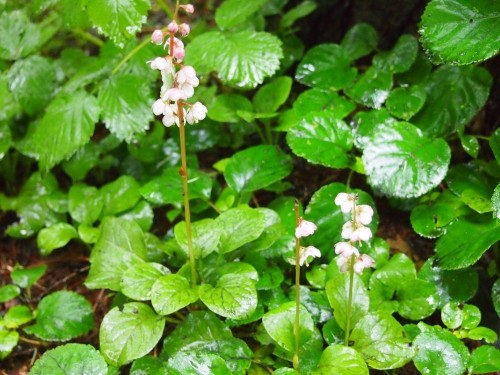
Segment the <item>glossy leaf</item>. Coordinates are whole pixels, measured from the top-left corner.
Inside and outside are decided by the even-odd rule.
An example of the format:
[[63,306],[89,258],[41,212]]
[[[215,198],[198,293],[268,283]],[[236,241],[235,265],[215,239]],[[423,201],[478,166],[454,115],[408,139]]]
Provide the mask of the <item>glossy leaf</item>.
[[25,268],[19,265],[15,266],[10,275],[13,282],[17,285],[22,288],[29,288],[35,284],[44,274],[47,269],[47,264],[42,265],[33,267]]
[[108,375],[108,368],[106,362],[99,352],[90,345],[74,343],[70,343],[47,351],[38,359],[30,370],[30,374],[35,375],[43,375],[47,374],[56,375],[76,374],[85,375]]
[[341,44],[349,57],[353,61],[369,54],[375,49],[378,43],[378,35],[376,30],[370,24],[364,23],[358,23],[348,30],[342,40]]
[[78,91],[69,96],[65,95],[60,95],[50,103],[43,118],[34,131],[31,140],[36,151],[42,169],[47,170],[63,160],[68,158],[89,141],[94,131],[94,126],[98,119],[99,107],[95,98],[83,91]]
[[472,340],[483,340],[488,343],[493,344],[498,340],[498,334],[493,330],[489,328],[485,327],[477,327],[469,330],[467,334],[467,337]]
[[362,74],[354,85],[346,90],[346,94],[358,103],[371,108],[380,109],[380,108],[387,98],[392,87],[392,74],[384,70],[377,70],[376,68],[370,67],[367,71]]
[[474,374],[483,374],[492,373],[500,371],[500,350],[492,346],[486,345],[482,345],[474,350],[471,354],[468,366],[470,372]]
[[121,290],[121,280],[124,272],[134,265],[143,262],[147,255],[147,251],[143,233],[140,227],[135,222],[116,218],[106,218],[101,225],[101,231],[97,242],[92,250],[90,257],[91,267],[85,285],[91,289],[105,288],[117,291]]
[[425,84],[427,95],[426,103],[416,116],[412,119],[412,123],[418,126],[426,135],[435,137],[444,136],[451,134],[471,121],[471,120],[484,105],[488,97],[492,79],[488,71],[479,67],[459,67],[443,66],[433,72]]
[[126,175],[122,175],[117,179],[103,186],[99,191],[103,201],[103,206],[101,214],[101,218],[114,215],[122,212],[134,207],[140,198],[140,188],[138,183],[133,177]]
[[489,141],[489,145],[494,155],[496,160],[500,163],[500,128],[497,128],[490,137]]
[[419,334],[412,343],[416,348],[416,354],[413,360],[418,370],[422,373],[433,375],[447,374],[448,375],[461,375],[465,372],[469,357],[469,352],[466,346],[456,337],[450,332],[439,328],[429,327],[427,330]]
[[378,109],[380,110],[362,111],[359,112],[355,115],[354,120],[356,125],[355,132],[355,137],[354,141],[357,148],[363,149],[372,142],[374,135],[379,127],[386,125],[391,127],[398,121],[394,118],[393,118],[385,108]]
[[405,336],[403,327],[389,314],[382,313],[369,313],[364,316],[355,326],[349,339],[354,342],[352,348],[360,352],[368,365],[372,368],[380,370],[398,368],[410,361],[414,354],[413,350],[409,345],[409,341]]
[[38,26],[30,22],[27,16],[21,11],[8,12],[3,10],[0,16],[0,59],[7,60],[17,60],[34,52],[40,45],[42,41],[41,32]]
[[491,218],[481,218],[476,221],[464,218],[453,222],[449,227],[445,235],[439,239],[436,245],[436,252],[438,259],[438,265],[443,269],[458,269],[467,267],[475,263],[482,255],[486,251],[496,242],[500,240],[500,223]]
[[33,335],[46,341],[66,341],[83,335],[89,332],[94,326],[93,313],[91,304],[86,298],[79,294],[69,291],[57,291],[46,296],[40,301],[37,307],[36,318],[36,323],[24,329],[28,333]]
[[350,86],[353,82],[357,74],[356,69],[351,66],[351,59],[347,52],[342,46],[334,44],[321,44],[310,49],[303,58],[299,64],[296,71],[295,79],[301,83],[308,86],[324,89],[329,89],[337,91]]
[[333,118],[338,119],[342,119],[352,112],[353,112],[356,106],[353,102],[343,96],[340,96],[335,92],[328,90],[323,90],[314,88],[302,92],[293,103],[293,108],[298,118],[300,119],[312,112],[316,113],[323,112],[328,113]]
[[367,314],[369,306],[369,302],[368,292],[363,282],[358,275],[354,275],[352,290],[352,304],[349,306],[350,277],[348,272],[344,273],[341,273],[326,283],[325,289],[329,302],[333,309],[335,319],[344,331],[346,328],[346,324],[349,312],[350,311],[351,330],[359,320]]
[[459,65],[469,64],[485,60],[495,55],[500,49],[500,41],[494,36],[500,34],[500,8],[497,3],[486,0],[482,0],[471,3],[465,0],[432,0],[427,6],[422,16],[419,31],[422,37],[421,42],[436,64],[441,63]]
[[15,305],[8,310],[3,317],[3,323],[6,328],[15,329],[22,325],[27,323],[34,319],[33,313],[28,306],[20,305]]
[[[293,353],[295,350],[295,337],[294,333],[295,311],[295,302],[287,302],[279,307],[270,311],[263,316],[262,322],[266,331],[277,344],[286,351]],[[306,309],[302,306],[300,306],[299,335],[299,343],[304,344],[313,335],[314,327],[314,323]]]
[[238,115],[238,111],[245,111],[252,112],[252,103],[245,97],[238,94],[222,94],[215,97],[209,108],[207,115],[210,119],[219,122],[223,122],[236,123],[241,121],[241,117]]
[[261,145],[250,147],[236,153],[231,157],[224,171],[224,176],[229,186],[233,189],[240,193],[251,192],[267,187],[272,184],[283,179],[291,172],[292,166],[291,158],[277,147],[270,145]]
[[61,248],[65,246],[71,239],[78,238],[78,234],[75,228],[71,225],[67,223],[58,223],[43,229],[38,233],[37,240],[37,245],[42,255],[46,255],[50,254],[53,250]]
[[71,217],[78,222],[85,224],[93,224],[100,216],[103,205],[103,200],[101,195],[97,188],[81,184],[72,185],[68,193],[68,207]]
[[425,137],[419,129],[408,123],[399,122],[390,126],[380,126],[374,133],[372,142],[363,150],[363,161],[370,184],[384,194],[391,197],[408,198],[422,195],[438,185],[446,175],[451,156],[448,144],[442,139],[432,139]]
[[280,106],[288,99],[292,85],[292,79],[287,76],[281,76],[266,84],[259,88],[259,89],[253,98],[253,103],[255,111],[259,113],[269,113],[277,111]]
[[459,136],[460,142],[464,151],[475,159],[477,159],[479,152],[479,147],[480,147],[478,139],[475,136],[463,134],[463,132],[459,132],[458,134]]
[[165,323],[165,319],[157,315],[154,312],[148,305],[139,302],[125,303],[122,308],[115,307],[108,312],[101,323],[99,335],[101,353],[109,364],[116,366],[120,366],[130,362],[135,359],[142,357],[151,351],[156,345],[162,336]]
[[321,356],[317,371],[313,373],[316,375],[328,375],[332,374],[345,375],[350,375],[354,374],[361,375],[369,375],[369,370],[361,354],[352,348],[340,345],[331,345],[324,350]]
[[235,274],[225,274],[219,278],[215,287],[208,284],[203,284],[200,288],[200,299],[208,308],[217,314],[232,319],[240,319],[249,317],[255,310],[257,306],[257,294],[254,282],[243,275]]
[[373,66],[380,71],[387,71],[393,73],[400,73],[408,71],[414,62],[416,58],[418,50],[418,42],[413,36],[406,34],[402,34],[399,38],[392,50],[380,53],[373,58]]
[[464,304],[463,307],[463,315],[462,328],[471,330],[472,329],[476,328],[479,324],[481,320],[481,310],[476,306],[468,304]]
[[500,182],[495,189],[491,199],[491,204],[493,213],[493,217],[496,219],[500,219]]
[[402,317],[411,320],[421,320],[430,316],[435,311],[438,306],[439,299],[434,284],[428,281],[418,279],[414,279],[405,282],[397,288],[396,297],[399,303],[398,312]]
[[[279,39],[273,35],[265,32],[259,32],[248,30],[233,33],[214,31],[205,33],[196,37],[188,45],[186,49],[186,63],[197,67],[200,72],[207,73],[215,70],[224,83],[232,87],[252,88],[263,82],[266,77],[271,76],[279,69],[279,60],[283,55]],[[249,39],[253,43],[248,43]]]
[[188,352],[180,352],[175,354],[168,360],[167,367],[170,374],[196,375],[199,374],[199,368],[211,374],[224,375],[230,375],[232,374],[224,360],[219,355],[210,353],[205,353],[186,351]]
[[[220,229],[216,221],[212,219],[202,219],[191,224],[191,238],[195,256],[195,258],[201,258],[205,257],[217,249],[221,233]],[[174,229],[175,237],[177,242],[186,256],[187,259],[189,254],[186,225],[184,221],[177,224]]]
[[448,303],[444,305],[441,311],[441,319],[448,329],[455,329],[459,327],[462,323],[463,319],[463,312],[457,304],[453,303]]
[[341,120],[335,118],[330,114],[326,112],[322,113],[310,113],[300,120],[298,124],[290,129],[287,135],[287,143],[295,154],[304,158],[310,162],[335,168],[347,168],[352,162],[351,156],[348,153],[352,147],[353,143],[352,130],[346,123]]
[[138,359],[134,361],[130,369],[130,375],[142,375],[146,374],[151,375],[165,375],[167,370],[166,369],[166,364],[158,358],[148,355],[150,356],[145,356]]
[[124,272],[121,282],[121,290],[124,295],[132,299],[140,301],[146,301],[151,299],[151,291],[154,283],[162,276],[170,273],[169,269],[162,265],[157,263],[139,263],[134,265]]
[[4,330],[0,330],[0,360],[2,360],[8,356],[16,347],[19,341],[19,333],[16,331]]
[[266,1],[264,0],[260,0],[248,2],[242,2],[238,0],[226,0],[216,9],[215,16],[215,20],[220,29],[222,30],[231,28],[246,21],[249,16],[258,11],[261,7]]
[[309,0],[306,0],[299,3],[293,8],[286,12],[282,17],[280,23],[280,28],[285,29],[290,27],[299,19],[305,17],[311,13],[317,8],[317,4],[313,1]]
[[387,108],[392,115],[407,121],[417,113],[424,105],[426,98],[426,91],[420,86],[414,85],[416,86],[404,87],[400,87],[395,89],[390,93],[386,103]]
[[8,302],[9,301],[15,298],[20,295],[20,288],[16,285],[8,284],[0,287],[0,303]]
[[[0,160],[2,160],[5,155],[10,148],[11,147],[12,139],[12,135],[9,127],[5,125],[0,125]],[[0,105],[1,107],[2,103],[0,100]],[[0,119],[0,123],[2,121],[1,117]]]
[[146,20],[147,13],[151,6],[150,2],[146,0],[87,0],[86,5],[89,18],[99,32],[112,39],[115,44],[122,48],[125,42],[141,30],[143,24]]
[[198,300],[198,289],[192,288],[188,280],[182,276],[177,274],[168,274],[157,279],[153,284],[151,291],[151,302],[156,312],[161,315],[168,315],[177,311]]
[[387,299],[391,299],[392,295],[404,282],[414,280],[416,279],[416,273],[415,266],[409,257],[402,253],[398,253],[391,257],[389,261],[382,267],[374,271],[370,279],[370,289],[373,289],[379,286],[383,287],[384,294]]

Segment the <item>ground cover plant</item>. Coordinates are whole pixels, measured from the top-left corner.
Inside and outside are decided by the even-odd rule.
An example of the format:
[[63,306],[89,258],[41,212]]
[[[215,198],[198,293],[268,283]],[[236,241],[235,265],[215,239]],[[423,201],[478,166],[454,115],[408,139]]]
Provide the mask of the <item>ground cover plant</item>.
[[499,96],[500,4],[492,1],[445,0],[386,2],[376,5],[361,1],[239,0],[177,2],[162,0],[0,0],[0,227],[0,374],[371,374],[500,374],[499,330],[500,326],[500,164]]

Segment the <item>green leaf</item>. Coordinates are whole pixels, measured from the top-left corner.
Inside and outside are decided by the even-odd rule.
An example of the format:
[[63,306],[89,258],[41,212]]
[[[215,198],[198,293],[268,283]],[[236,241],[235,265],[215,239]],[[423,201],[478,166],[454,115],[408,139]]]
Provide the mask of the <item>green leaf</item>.
[[491,204],[493,213],[493,217],[496,219],[500,219],[500,182],[495,189],[493,194],[491,198]]
[[389,126],[383,125],[374,131],[373,138],[364,150],[363,155],[363,161],[370,184],[384,194],[391,197],[408,198],[421,196],[436,186],[442,181],[446,174],[451,155],[448,144],[442,139],[432,139],[425,137],[418,128],[408,123],[399,122]]
[[350,274],[346,272],[338,274],[337,276],[327,281],[325,289],[329,302],[333,309],[335,319],[342,330],[346,330],[346,323],[349,315],[352,329],[359,320],[367,314],[370,301],[369,302],[368,292],[363,282],[359,276],[355,274],[353,279],[352,290],[352,299],[351,306],[349,306]]
[[462,328],[467,329],[472,329],[476,328],[479,324],[481,320],[481,310],[476,306],[468,304],[464,304],[463,307],[463,315]]
[[433,72],[425,84],[427,95],[426,103],[416,116],[411,121],[430,136],[445,136],[451,134],[468,123],[486,103],[492,82],[492,78],[487,70],[479,67],[460,67],[442,66]]
[[68,158],[89,141],[94,131],[95,123],[97,122],[99,113],[99,107],[95,98],[83,91],[78,91],[68,95],[61,95],[54,99],[48,107],[44,116],[41,121],[35,129],[33,134],[30,138],[34,146],[42,169],[47,170],[63,160]]
[[258,238],[264,230],[266,221],[265,215],[257,210],[245,206],[241,206],[236,208],[232,208],[222,213],[215,219],[221,231],[219,253],[224,254],[228,253]]
[[351,333],[350,340],[354,342],[352,348],[361,353],[369,367],[380,370],[398,368],[410,361],[414,354],[413,350],[409,345],[402,326],[389,314],[380,312],[378,313],[370,313],[364,316],[356,325]]
[[142,77],[133,75],[115,75],[102,83],[99,90],[98,99],[99,104],[102,110],[101,116],[106,126],[118,139],[123,140],[129,143],[139,134],[143,134],[149,128],[149,123],[153,118],[153,113],[151,109],[151,104],[153,100],[151,96],[149,87]]
[[448,328],[452,330],[458,328],[462,324],[463,318],[463,312],[456,303],[448,303],[441,309],[441,319],[446,326]]
[[16,331],[0,330],[0,360],[5,358],[14,350],[17,345],[19,341],[19,333]]
[[438,306],[439,299],[437,293],[436,288],[432,282],[419,279],[414,279],[412,280],[408,280],[398,287],[396,293],[396,298],[399,302],[398,313],[404,318],[412,320],[421,320],[432,315]]
[[493,344],[498,340],[498,336],[496,332],[489,328],[483,327],[477,327],[469,330],[467,334],[467,338],[474,340],[483,340],[487,342],[488,343]]
[[226,0],[216,9],[215,16],[215,20],[220,29],[222,30],[231,28],[246,21],[253,13],[257,12],[266,1],[267,0],[259,0],[248,2],[247,1],[243,2],[240,0]]
[[94,328],[94,324],[92,306],[89,301],[79,294],[69,291],[57,291],[46,296],[39,302],[36,313],[36,323],[24,329],[28,333],[33,335],[46,341],[66,341],[84,335]]
[[293,80],[287,76],[281,76],[262,86],[259,89],[253,98],[253,102],[254,108],[256,113],[269,113],[277,111],[280,106],[286,101],[290,93]]
[[83,184],[72,185],[68,193],[68,206],[69,212],[73,220],[75,220],[80,223],[92,225],[100,216],[103,206],[103,201],[102,196],[97,188]]
[[[243,88],[253,88],[262,83],[265,77],[271,76],[279,69],[280,59],[283,55],[280,39],[269,33],[244,30],[234,33],[214,31],[201,34],[192,40],[187,47],[185,64],[195,65],[200,72],[205,73],[216,71],[221,79],[226,85]],[[248,43],[249,39],[253,43]]]
[[295,79],[305,85],[323,89],[340,90],[350,86],[356,77],[357,73],[357,69],[351,66],[351,59],[347,52],[342,46],[334,44],[321,44],[310,49],[303,58],[299,64],[296,71]]
[[[278,345],[285,350],[292,353],[295,351],[295,337],[294,333],[295,311],[295,302],[288,302],[270,311],[263,316],[262,321],[265,330]],[[302,305],[300,306],[299,325],[299,344],[301,345],[308,341],[312,336],[314,332],[314,323],[307,310]]]
[[90,257],[91,267],[85,285],[91,289],[105,288],[117,291],[121,290],[120,282],[124,272],[135,264],[140,263],[146,259],[147,251],[142,230],[135,222],[117,218],[104,218],[101,227],[101,231],[97,242],[92,250]]
[[63,247],[72,239],[78,238],[78,234],[75,228],[71,225],[67,223],[58,223],[46,228],[42,229],[38,234],[37,239],[37,245],[42,255],[49,255],[53,250],[58,249]]
[[373,65],[376,69],[393,73],[400,73],[408,71],[414,62],[416,58],[418,50],[418,42],[413,36],[406,34],[402,34],[399,38],[392,50],[390,51],[380,53],[373,58]]
[[338,119],[342,119],[354,111],[356,105],[344,96],[340,96],[336,93],[332,91],[313,88],[302,92],[293,103],[293,108],[298,118],[300,119],[312,112],[316,113],[323,112],[330,114],[332,118]]
[[29,288],[35,284],[44,274],[47,269],[47,265],[43,264],[43,265],[27,268],[23,268],[22,266],[18,265],[15,266],[10,275],[13,282],[20,287],[25,289]]
[[[2,160],[5,155],[10,148],[12,143],[12,136],[10,128],[6,125],[0,123],[0,160]],[[2,102],[0,102],[0,106],[2,106]],[[1,119],[0,117],[0,121],[1,123]]]
[[387,299],[391,298],[393,293],[406,281],[416,279],[416,274],[415,265],[409,257],[402,253],[398,253],[393,256],[390,259],[384,266],[374,271],[370,279],[370,289],[374,289],[378,286],[383,286],[384,294]]
[[369,375],[369,370],[361,354],[354,349],[343,345],[331,345],[324,350],[321,356],[318,366],[318,370],[312,373],[316,375],[328,375],[332,374],[343,375]]
[[2,11],[0,18],[0,59],[9,60],[17,60],[32,53],[38,49],[43,41],[39,27],[29,21],[28,17],[22,11],[16,11],[12,12]]
[[372,141],[373,135],[379,127],[383,125],[391,126],[398,121],[391,116],[385,108],[378,109],[380,110],[361,111],[356,114],[354,118],[357,127],[355,130],[355,140],[354,140],[356,147],[363,149]]
[[124,272],[121,282],[121,290],[124,295],[132,299],[140,301],[146,301],[151,299],[151,291],[154,283],[161,277],[170,273],[169,269],[162,265],[157,263],[139,263],[134,265]]
[[500,128],[497,128],[490,137],[489,141],[489,145],[494,155],[496,160],[500,163]]
[[[418,277],[433,283],[435,285],[439,298],[439,303],[438,307],[443,307],[447,302],[452,302],[460,304],[466,302],[474,296],[478,289],[478,274],[476,270],[472,268],[467,268],[456,270],[444,270],[435,264],[435,258],[433,257],[427,260],[419,271]],[[462,282],[467,279],[466,283]]]
[[232,319],[241,319],[248,318],[255,310],[257,306],[257,292],[255,288],[255,282],[244,275],[232,273],[221,276],[214,287],[209,284],[204,284],[200,286],[199,294],[202,302],[211,310],[217,314]]
[[348,30],[344,36],[341,43],[342,46],[352,61],[356,60],[371,53],[376,47],[378,43],[378,36],[377,32],[370,24],[364,23],[358,23]]
[[[491,296],[494,307],[497,314],[500,318],[500,279],[497,279],[493,285],[491,292]],[[0,297],[0,301],[2,300]]]
[[387,98],[392,87],[392,74],[383,70],[378,70],[375,68],[371,67],[361,75],[356,83],[351,87],[346,90],[346,94],[358,103],[371,108],[380,109]]
[[89,18],[98,31],[113,40],[113,42],[121,48],[124,46],[125,42],[141,30],[142,24],[146,22],[147,14],[151,6],[150,0],[87,0],[86,5]]
[[299,19],[305,17],[311,13],[317,8],[317,4],[313,1],[308,0],[304,0],[297,5],[293,8],[286,12],[282,17],[280,21],[280,28],[285,29],[290,27]]
[[463,218],[452,223],[448,228],[445,235],[438,240],[436,246],[436,251],[438,259],[438,265],[444,269],[455,269],[464,268],[474,264],[482,255],[486,251],[496,242],[500,240],[500,223],[493,219],[481,217],[478,221]]
[[130,375],[146,375],[144,374],[153,375],[163,375],[167,374],[166,369],[166,364],[157,357],[149,356],[144,356],[134,361],[131,367],[130,371]]
[[[203,258],[216,250],[219,243],[221,232],[216,221],[212,219],[202,219],[191,224],[191,229],[192,243],[196,259]],[[189,256],[188,240],[187,238],[186,223],[183,221],[176,224],[174,229],[175,239],[185,254],[187,259]]]
[[386,102],[387,108],[392,115],[407,121],[417,113],[424,105],[426,98],[426,90],[420,86],[415,85],[408,87],[400,87],[392,90]]
[[428,4],[422,16],[419,30],[423,46],[435,63],[441,63],[457,65],[469,64],[485,60],[497,54],[500,49],[500,41],[494,36],[500,34],[500,8],[497,3],[486,0],[475,1],[471,3],[465,0],[432,0]]
[[168,315],[177,311],[197,301],[199,297],[197,288],[192,288],[188,280],[182,276],[175,274],[168,274],[157,279],[154,283],[151,290],[151,302],[156,312],[161,315]]
[[6,328],[15,329],[28,322],[35,318],[32,312],[29,307],[22,305],[15,305],[8,310],[3,317],[3,323]]
[[351,150],[353,143],[352,129],[343,121],[335,118],[327,111],[322,113],[310,113],[300,120],[298,124],[291,128],[287,134],[287,142],[292,150],[295,154],[304,158],[312,163],[327,166],[334,168],[345,168],[352,164],[351,156],[347,152]]
[[492,373],[500,371],[500,350],[492,346],[486,345],[482,345],[474,350],[471,354],[470,359],[468,365],[469,371],[474,374],[483,374]]
[[214,121],[223,122],[236,123],[241,121],[241,117],[236,113],[240,111],[245,111],[252,112],[252,104],[246,97],[236,94],[223,94],[215,97],[214,101],[209,106],[207,116]]
[[31,56],[25,59],[16,61],[11,67],[7,75],[10,89],[16,100],[27,114],[33,116],[39,113],[46,107],[50,100],[54,91],[56,75],[52,62],[46,58],[39,56]]
[[75,374],[84,375],[108,375],[108,369],[107,365],[100,353],[90,345],[74,343],[69,343],[47,351],[34,364],[30,371],[30,375],[46,375],[44,374],[59,375]]
[[461,145],[464,150],[465,151],[471,156],[475,159],[477,159],[479,152],[479,143],[478,138],[472,135],[466,135],[462,133],[464,132],[459,131],[458,133]]
[[20,288],[16,285],[8,284],[0,287],[0,303],[8,302],[9,301],[15,298],[20,295]]
[[120,213],[134,207],[140,198],[140,187],[136,180],[132,177],[127,175],[122,175],[117,179],[103,186],[99,191],[103,201],[103,208],[100,217],[102,218]]
[[109,364],[116,366],[121,366],[145,355],[153,349],[161,338],[165,323],[164,318],[157,315],[154,312],[148,305],[139,302],[125,303],[122,308],[116,307],[110,310],[104,318],[100,327],[99,336],[101,353]]
[[181,375],[198,375],[201,368],[211,374],[222,375],[231,375],[232,373],[229,369],[223,358],[216,354],[185,351],[174,354],[168,361],[167,367],[170,374]]
[[229,186],[233,189],[240,193],[251,192],[264,188],[288,176],[292,169],[292,165],[291,158],[277,147],[270,145],[260,145],[247,148],[234,154],[230,159],[224,171],[224,176]]
[[447,374],[448,375],[461,375],[465,372],[469,357],[469,352],[466,346],[456,337],[450,332],[440,328],[428,327],[426,330],[418,335],[412,343],[416,348],[416,354],[413,361],[418,370],[422,373],[433,375]]

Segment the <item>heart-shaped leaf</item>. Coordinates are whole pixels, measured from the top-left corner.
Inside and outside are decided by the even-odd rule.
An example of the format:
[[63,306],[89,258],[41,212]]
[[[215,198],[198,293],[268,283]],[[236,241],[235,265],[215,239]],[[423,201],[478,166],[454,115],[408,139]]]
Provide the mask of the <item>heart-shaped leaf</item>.
[[392,115],[407,121],[417,113],[421,109],[425,102],[426,96],[426,90],[420,86],[415,85],[408,87],[400,87],[392,90],[386,102],[387,108]]
[[177,274],[169,274],[161,277],[154,282],[151,292],[151,302],[156,312],[161,315],[167,315],[175,312],[197,301],[198,299],[198,288],[192,288],[188,280],[182,276]]
[[392,87],[392,74],[384,70],[379,70],[371,66],[368,70],[361,75],[356,83],[350,88],[346,90],[346,94],[358,103],[371,108],[379,109],[387,98]]
[[[212,219],[202,219],[191,224],[191,237],[195,258],[201,258],[205,257],[217,249],[219,242],[221,232],[216,221]],[[177,224],[174,229],[175,237],[177,242],[186,255],[187,259],[189,252],[186,225],[184,221]]]
[[369,375],[369,370],[361,354],[352,348],[341,345],[331,345],[324,350],[321,356],[318,366],[318,371],[313,373],[319,375],[328,375],[332,374],[343,375],[350,375],[354,374],[361,375]]
[[332,91],[313,88],[305,91],[300,94],[294,102],[293,108],[298,118],[300,119],[312,112],[318,113],[323,112],[329,113],[334,119],[342,119],[352,112],[357,106],[351,101],[343,96],[338,95],[336,92]]
[[140,301],[146,301],[151,299],[151,291],[154,283],[162,276],[170,273],[169,269],[162,265],[157,263],[139,263],[134,265],[124,272],[121,282],[121,290],[124,295],[132,299]]

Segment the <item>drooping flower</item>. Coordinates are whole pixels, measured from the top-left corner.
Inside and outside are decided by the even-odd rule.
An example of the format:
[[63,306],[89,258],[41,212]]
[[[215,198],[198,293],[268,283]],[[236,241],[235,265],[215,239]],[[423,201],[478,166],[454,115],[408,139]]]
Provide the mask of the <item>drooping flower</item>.
[[309,221],[303,220],[305,219],[300,218],[299,223],[299,224],[296,228],[295,233],[295,237],[297,238],[306,237],[313,234],[316,231],[317,227],[315,224]]
[[197,78],[195,69],[191,66],[185,66],[179,70],[176,74],[175,78],[178,83],[182,85],[183,84],[188,84],[196,88],[199,84],[199,79]]
[[336,260],[336,263],[339,268],[340,272],[344,272],[348,271],[351,257],[338,256],[335,260]]
[[353,254],[354,254],[359,257],[359,252],[357,248],[353,246],[348,242],[340,242],[335,245],[335,252],[338,256],[340,254],[345,257],[349,257]]
[[205,118],[207,113],[207,109],[202,103],[198,102],[195,102],[188,111],[186,117],[187,122],[190,124],[195,124]]
[[168,29],[169,33],[175,34],[179,30],[179,26],[178,25],[175,21],[171,21],[167,26],[167,31]]
[[313,246],[308,246],[306,247],[301,247],[300,250],[300,254],[299,263],[301,267],[305,262],[306,266],[310,266],[309,265],[307,261],[308,257],[313,257],[317,258],[321,257],[321,253],[320,250]]
[[188,24],[184,23],[183,22],[180,26],[179,24],[179,32],[182,37],[186,37],[190,32],[190,26]]
[[151,69],[160,70],[160,71],[163,70],[167,69],[169,66],[168,60],[163,57],[158,57],[153,60],[148,62],[150,65]]
[[362,241],[368,241],[372,236],[371,230],[360,223],[355,223],[352,221],[348,221],[343,225],[341,234],[342,238],[347,239],[353,242]]
[[355,211],[356,221],[359,221],[362,225],[367,225],[371,223],[374,212],[372,208],[368,205],[360,205],[356,206]]
[[342,213],[346,214],[352,211],[354,205],[358,198],[357,195],[353,194],[343,193],[339,193],[336,197],[334,201],[336,205],[340,206]]
[[155,101],[152,106],[153,113],[158,116],[163,114],[166,106],[163,100],[159,99]]
[[358,257],[354,263],[353,268],[356,273],[360,273],[366,268],[370,268],[374,263],[374,262],[373,258],[366,254],[362,254],[362,255]]
[[151,36],[151,42],[155,44],[160,45],[164,42],[163,41],[164,36],[162,31],[158,29],[156,31],[155,29]]
[[194,13],[194,6],[191,4],[187,4],[183,5],[180,5],[180,7],[184,9],[186,13],[190,13],[190,14]]

